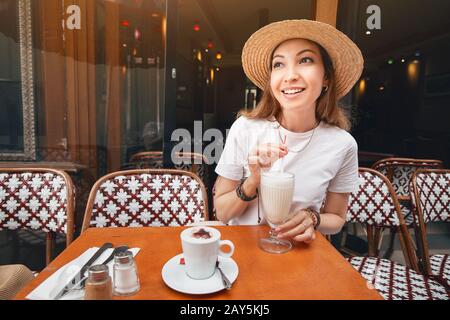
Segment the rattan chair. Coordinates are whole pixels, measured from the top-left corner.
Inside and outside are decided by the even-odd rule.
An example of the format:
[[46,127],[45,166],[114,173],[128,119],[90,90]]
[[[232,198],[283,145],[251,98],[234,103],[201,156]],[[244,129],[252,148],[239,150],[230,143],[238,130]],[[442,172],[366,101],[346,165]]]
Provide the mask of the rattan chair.
[[[211,183],[210,176],[211,174],[206,157],[199,153],[185,152],[176,152],[175,156],[172,160],[174,161],[174,165],[173,169],[188,171],[193,173],[199,176],[206,188],[208,196],[208,207],[212,209]],[[129,162],[125,164],[121,167],[121,170],[144,169],[164,169],[163,154],[161,151],[144,151],[133,154],[130,158]],[[209,216],[212,216],[211,212]]]
[[66,246],[71,243],[73,239],[74,223],[74,189],[72,181],[69,175],[63,171],[51,169],[28,168],[24,169],[10,169],[0,168],[0,230],[36,230],[43,231],[46,235],[46,263],[48,264],[52,258],[55,235],[56,233],[65,234],[66,238]]
[[[367,227],[368,249],[368,256],[347,258],[353,267],[367,280],[369,286],[375,288],[386,300],[446,299],[450,299],[450,295],[441,284],[420,274],[415,253],[412,246],[412,241],[401,212],[399,203],[392,185],[386,177],[377,171],[371,169],[359,168],[359,186],[358,191],[351,194],[348,207],[347,222],[358,222],[363,224]],[[385,227],[396,228],[407,266],[385,259],[380,258],[378,248],[379,240],[375,231]]]
[[450,170],[428,169],[419,169],[413,174],[411,195],[416,209],[414,213],[419,224],[417,242],[419,254],[419,264],[424,274],[438,281],[446,286],[447,290],[450,290],[450,260],[448,254],[429,254],[429,249],[426,230],[426,224],[430,222],[450,222]]
[[163,155],[162,151],[144,151],[133,154],[130,158],[129,162],[127,165],[126,169],[143,169],[147,168],[156,169],[163,169]]
[[90,193],[83,224],[82,232],[91,227],[133,227],[156,226],[177,226],[188,225],[208,220],[208,205],[206,189],[199,177],[191,172],[171,169],[140,169],[122,171],[111,173],[99,179],[94,185]]
[[[198,175],[204,183],[207,188],[209,184],[209,175],[207,163],[207,159],[201,154],[188,152],[177,152],[175,158],[173,159],[174,163],[174,169],[189,171]],[[126,169],[163,169],[163,153],[160,151],[145,151],[134,154],[130,157],[130,161],[125,166]]]
[[[404,216],[406,225],[410,228],[416,229],[418,223],[414,223],[414,219],[413,208],[409,189],[412,175],[417,169],[424,168],[443,168],[443,162],[439,160],[427,159],[395,158],[386,158],[376,162],[372,167],[374,169],[380,172],[388,178],[394,189],[399,200],[402,213]],[[387,250],[384,256],[386,258],[390,258],[393,252],[395,233],[391,229],[391,234]]]

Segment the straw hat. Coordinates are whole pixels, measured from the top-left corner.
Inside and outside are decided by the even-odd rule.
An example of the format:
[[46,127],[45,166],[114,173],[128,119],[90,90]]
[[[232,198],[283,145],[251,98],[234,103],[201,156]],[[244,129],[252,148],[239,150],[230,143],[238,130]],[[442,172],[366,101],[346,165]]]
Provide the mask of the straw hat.
[[29,282],[34,279],[34,275],[26,266],[22,265],[0,265],[0,300],[7,300],[11,299]]
[[242,63],[244,71],[247,76],[255,85],[264,90],[270,76],[270,68],[272,55],[275,48],[281,43],[286,40],[297,38],[311,40],[321,45],[327,52],[332,60],[336,81],[336,90],[338,98],[342,97],[349,92],[361,75],[363,68],[364,62],[360,49],[347,36],[330,25],[320,22],[301,19],[303,20],[286,20],[272,23],[256,31],[247,41],[244,46],[242,56]]

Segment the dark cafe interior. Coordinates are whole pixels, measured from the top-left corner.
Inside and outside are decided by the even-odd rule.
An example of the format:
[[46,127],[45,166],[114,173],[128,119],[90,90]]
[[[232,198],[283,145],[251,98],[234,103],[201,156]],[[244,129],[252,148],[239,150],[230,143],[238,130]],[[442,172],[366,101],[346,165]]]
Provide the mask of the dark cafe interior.
[[[251,308],[236,308],[235,315],[268,315],[275,310],[257,300],[450,300],[450,2],[441,0],[55,0],[0,0],[0,300],[202,300],[256,300]],[[177,315],[233,313],[233,308],[200,309],[192,305],[170,311]]]

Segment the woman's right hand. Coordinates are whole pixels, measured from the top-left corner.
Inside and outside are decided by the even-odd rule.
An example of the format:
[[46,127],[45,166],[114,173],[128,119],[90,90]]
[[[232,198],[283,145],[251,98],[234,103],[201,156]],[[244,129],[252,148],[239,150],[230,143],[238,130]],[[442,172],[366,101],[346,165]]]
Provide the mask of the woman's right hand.
[[271,167],[275,161],[286,156],[288,152],[286,144],[265,143],[256,146],[250,151],[249,158],[249,164],[250,176],[255,183],[259,184],[260,178],[260,171],[262,168],[267,169]]

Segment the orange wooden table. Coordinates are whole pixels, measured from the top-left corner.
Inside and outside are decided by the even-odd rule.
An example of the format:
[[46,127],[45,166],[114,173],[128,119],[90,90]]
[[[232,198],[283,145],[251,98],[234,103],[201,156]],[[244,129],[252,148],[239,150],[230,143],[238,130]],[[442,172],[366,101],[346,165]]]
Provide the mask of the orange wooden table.
[[182,252],[179,234],[186,227],[111,228],[92,228],[87,230],[41,272],[37,278],[19,292],[15,299],[24,299],[36,287],[60,267],[77,257],[90,247],[100,246],[105,242],[112,242],[115,246],[125,244],[131,247],[142,248],[136,257],[141,286],[141,290],[134,296],[120,299],[211,299],[249,300],[264,299],[270,300],[293,299],[383,299],[375,290],[369,289],[365,281],[359,274],[323,236],[318,234],[315,241],[309,245],[303,244],[296,245],[290,252],[282,254],[271,254],[263,251],[257,246],[259,237],[268,233],[268,226],[222,226],[217,228],[222,232],[222,239],[228,239],[234,242],[236,248],[233,257],[239,267],[239,274],[230,291],[225,290],[207,295],[190,295],[171,290],[164,282],[161,275],[162,268],[169,259]]

